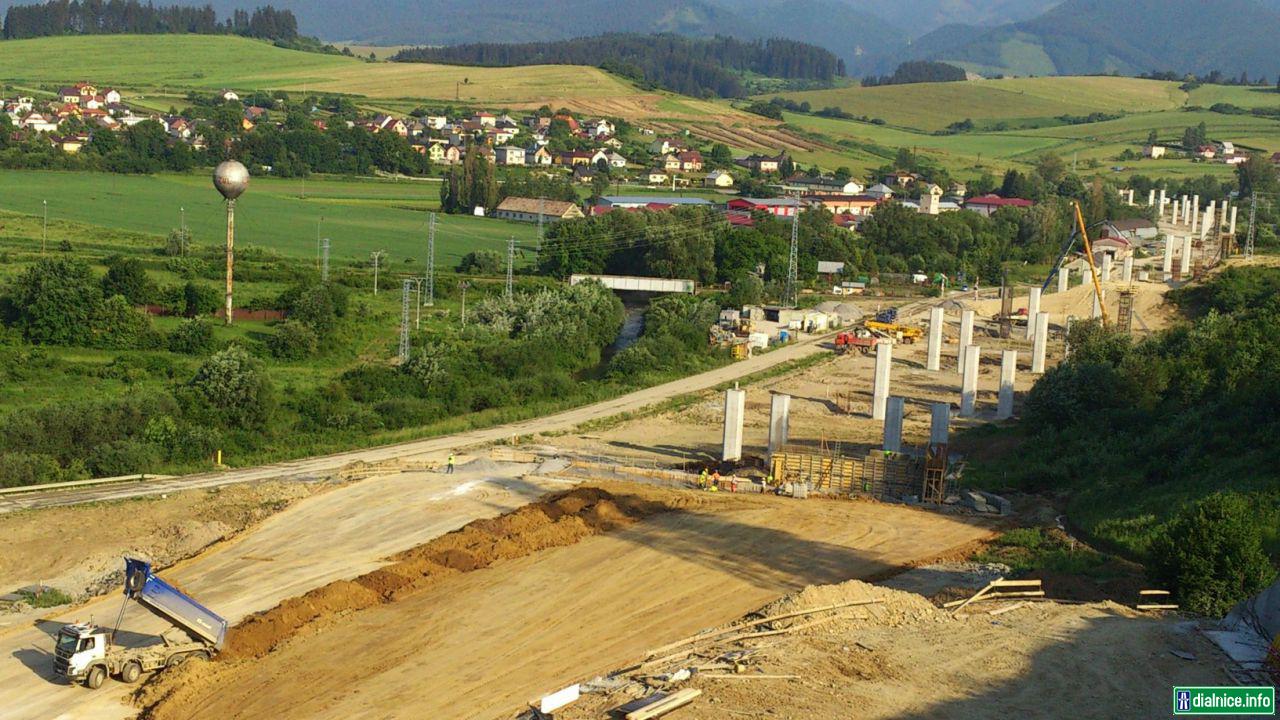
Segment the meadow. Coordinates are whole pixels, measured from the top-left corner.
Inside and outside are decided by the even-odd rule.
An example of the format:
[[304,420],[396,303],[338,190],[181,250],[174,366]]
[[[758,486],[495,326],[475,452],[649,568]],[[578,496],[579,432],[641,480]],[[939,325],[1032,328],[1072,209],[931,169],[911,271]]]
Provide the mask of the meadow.
[[[286,256],[314,258],[317,252],[317,236],[331,238],[331,257],[368,260],[370,252],[385,250],[393,264],[413,260],[419,268],[425,266],[428,213],[439,208],[439,184],[432,181],[323,178],[279,179],[254,177],[249,190],[236,202],[237,244],[267,248]],[[179,226],[185,209],[185,222],[197,245],[221,244],[225,237],[225,207],[206,174],[138,176],[104,173],[0,170],[0,209],[41,217],[46,199],[50,218],[161,237]],[[508,237],[514,237],[521,248],[536,246],[536,227],[531,224],[437,213],[436,265],[453,267],[470,250],[505,250]]]

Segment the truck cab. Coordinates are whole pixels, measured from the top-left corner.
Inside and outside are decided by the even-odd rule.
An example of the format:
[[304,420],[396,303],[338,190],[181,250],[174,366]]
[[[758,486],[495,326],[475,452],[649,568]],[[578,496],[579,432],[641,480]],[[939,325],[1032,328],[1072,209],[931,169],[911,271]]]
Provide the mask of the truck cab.
[[[55,672],[73,682],[84,681],[95,688],[92,682],[95,678],[98,686],[106,676],[106,657],[109,640],[107,630],[90,623],[77,623],[63,626],[58,634],[55,649]],[[95,668],[102,668],[96,673],[90,673]]]

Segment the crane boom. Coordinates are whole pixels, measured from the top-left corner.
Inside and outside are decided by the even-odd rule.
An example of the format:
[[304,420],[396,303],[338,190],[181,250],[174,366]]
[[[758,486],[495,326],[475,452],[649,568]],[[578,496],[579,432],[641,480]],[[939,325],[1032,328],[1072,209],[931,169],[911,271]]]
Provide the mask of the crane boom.
[[1079,203],[1073,201],[1076,218],[1081,235],[1084,252],[1091,273],[1092,281],[1101,313],[1102,324],[1105,329],[1109,323],[1108,313],[1102,296],[1100,283],[1097,269],[1093,257],[1091,245]]

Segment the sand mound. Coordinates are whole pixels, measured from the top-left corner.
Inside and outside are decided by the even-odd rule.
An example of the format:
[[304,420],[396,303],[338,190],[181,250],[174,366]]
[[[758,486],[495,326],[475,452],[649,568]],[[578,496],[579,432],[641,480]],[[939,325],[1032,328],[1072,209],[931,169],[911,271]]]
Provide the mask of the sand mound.
[[[848,612],[867,618],[842,620],[840,624],[848,623],[895,627],[922,622],[944,622],[946,617],[928,599],[914,593],[904,592],[856,580],[850,580],[839,584],[809,586],[800,591],[784,597],[762,608],[759,613],[768,616],[807,610],[850,602],[877,599],[878,603],[850,608]],[[794,621],[779,621],[787,625]],[[805,618],[800,618],[797,622],[804,622]]]

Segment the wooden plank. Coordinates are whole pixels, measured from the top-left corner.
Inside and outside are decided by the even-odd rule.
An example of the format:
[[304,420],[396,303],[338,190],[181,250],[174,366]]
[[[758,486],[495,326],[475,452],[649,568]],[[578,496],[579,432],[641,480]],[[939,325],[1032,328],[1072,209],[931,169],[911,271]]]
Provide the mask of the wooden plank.
[[995,616],[1017,609],[1028,606],[1029,602],[1023,601],[1001,608],[988,611],[988,615]]
[[702,673],[698,677],[713,679],[755,680],[758,679],[799,679],[800,675],[790,674],[712,674]]
[[1157,590],[1151,589],[1149,590],[1140,590],[1138,594],[1143,596],[1150,595],[1154,595],[1167,596],[1171,594],[1170,591],[1164,590]]
[[1177,609],[1180,607],[1175,604],[1138,604],[1135,609],[1144,610],[1172,610]]
[[839,619],[845,619],[857,617],[853,615],[842,614],[840,615],[835,615],[782,629],[769,631],[764,631],[733,636],[724,639],[723,642],[736,642],[748,639],[767,637],[798,631],[819,625]]
[[638,710],[625,714],[625,720],[652,720],[688,704],[701,695],[701,690],[694,688],[685,688],[669,695],[658,701]]
[[999,577],[980,590],[974,595],[959,604],[952,612],[953,616],[967,605],[983,596],[992,590],[995,582],[1003,581],[1004,577]]
[[1020,597],[1045,597],[1045,591],[1040,590],[1034,591],[1022,591],[1000,592],[994,592],[987,595],[982,598],[983,600],[1007,598]]
[[1002,580],[991,584],[996,588],[1010,587],[1041,587],[1043,582],[1039,579],[1032,579],[1028,580]]

